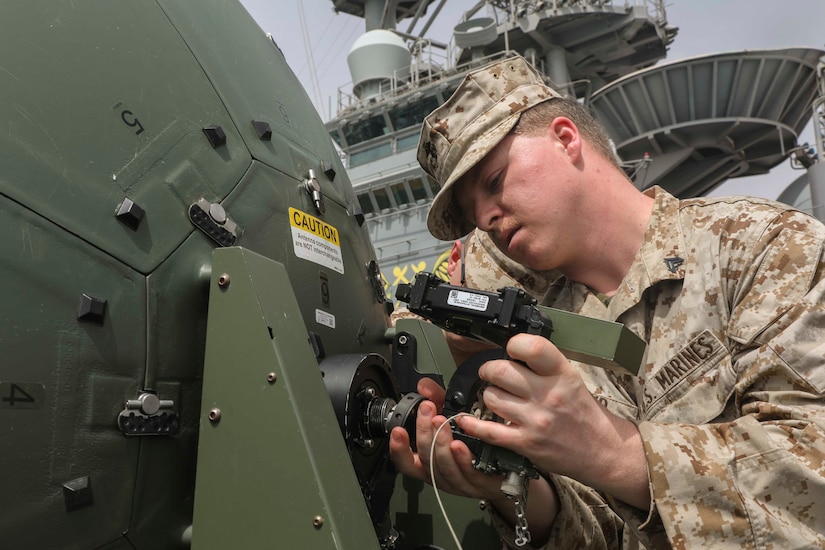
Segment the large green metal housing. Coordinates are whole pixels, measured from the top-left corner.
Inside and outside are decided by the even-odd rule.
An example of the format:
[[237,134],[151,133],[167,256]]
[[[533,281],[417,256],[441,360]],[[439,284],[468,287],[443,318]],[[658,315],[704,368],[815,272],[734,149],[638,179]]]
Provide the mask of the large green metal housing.
[[[0,548],[122,548],[231,547],[208,534],[222,532],[240,548],[370,548],[378,545],[317,365],[320,358],[341,354],[388,354],[386,309],[370,263],[375,257],[347,176],[319,118],[277,46],[235,0],[149,1],[40,0],[5,4],[0,22],[0,219],[0,274],[5,285],[0,316],[0,458]],[[300,256],[301,239],[314,234],[332,243],[326,255]],[[244,521],[243,506],[263,508],[267,523]],[[139,434],[167,411],[161,435]],[[408,524],[424,509],[402,512]],[[209,226],[203,231],[193,223],[193,213]],[[208,480],[223,480],[219,491]],[[209,418],[220,407],[223,418]]]

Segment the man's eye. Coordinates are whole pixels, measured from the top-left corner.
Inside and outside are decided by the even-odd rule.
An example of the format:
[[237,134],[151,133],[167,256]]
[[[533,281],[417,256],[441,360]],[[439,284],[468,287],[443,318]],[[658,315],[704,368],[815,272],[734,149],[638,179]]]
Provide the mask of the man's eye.
[[488,190],[492,192],[497,190],[499,188],[501,179],[501,174],[497,174],[491,178],[488,182]]

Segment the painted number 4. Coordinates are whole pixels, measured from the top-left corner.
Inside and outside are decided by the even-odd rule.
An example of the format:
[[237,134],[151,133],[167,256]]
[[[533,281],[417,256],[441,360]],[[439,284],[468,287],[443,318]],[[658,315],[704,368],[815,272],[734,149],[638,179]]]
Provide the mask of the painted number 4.
[[42,394],[42,385],[36,384],[0,383],[0,407],[5,408],[38,408],[40,405],[39,400],[36,394]]

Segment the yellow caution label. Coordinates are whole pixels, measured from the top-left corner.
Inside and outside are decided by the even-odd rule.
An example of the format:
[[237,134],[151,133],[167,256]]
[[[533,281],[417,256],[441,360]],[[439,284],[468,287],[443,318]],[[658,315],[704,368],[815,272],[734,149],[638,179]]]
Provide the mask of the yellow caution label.
[[295,228],[308,232],[322,238],[336,246],[340,246],[340,242],[338,230],[333,226],[315,217],[294,208],[290,207],[289,212],[290,225]]
[[344,266],[339,234],[338,230],[333,226],[321,220],[294,208],[289,208],[288,215],[291,225],[290,229],[293,240],[293,248],[296,256],[334,270],[342,274],[344,273]]

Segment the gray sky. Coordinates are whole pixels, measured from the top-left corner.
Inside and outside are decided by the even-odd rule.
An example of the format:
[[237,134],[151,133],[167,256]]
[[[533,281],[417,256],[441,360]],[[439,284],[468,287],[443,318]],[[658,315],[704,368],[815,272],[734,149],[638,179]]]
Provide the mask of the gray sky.
[[[781,48],[797,46],[825,49],[825,0],[668,0],[667,5],[668,23],[680,29],[667,56],[667,62],[698,55],[727,51]],[[365,30],[363,20],[344,14],[334,14],[332,0],[240,0],[264,30],[272,34],[324,120],[328,120],[335,112],[337,103],[337,88],[351,83],[346,58],[354,42]],[[712,194],[749,194],[775,199],[784,187],[801,175],[785,162],[764,176],[732,179],[721,186]],[[427,36],[447,43],[453,26],[457,23],[462,13],[474,5],[477,0],[448,0]],[[800,137],[800,141],[814,143],[810,124]],[[406,30],[409,22],[405,20],[399,24],[399,30]],[[428,8],[431,13],[437,3]]]

